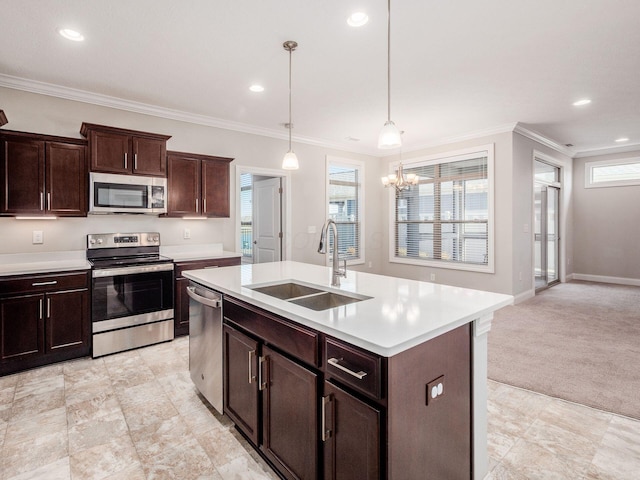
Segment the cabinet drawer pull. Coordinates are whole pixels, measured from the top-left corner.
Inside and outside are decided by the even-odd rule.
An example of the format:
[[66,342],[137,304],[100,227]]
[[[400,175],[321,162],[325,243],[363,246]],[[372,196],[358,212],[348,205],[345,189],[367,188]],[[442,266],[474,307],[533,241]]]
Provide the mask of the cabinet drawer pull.
[[218,265],[214,265],[212,266],[205,266],[204,269],[208,269],[219,268],[219,266]]
[[124,169],[127,169],[127,155],[128,155],[125,151],[124,156]]
[[340,359],[335,358],[331,358],[327,360],[329,364],[361,380],[362,379],[368,374],[365,371],[355,372],[339,364]]
[[321,438],[324,443],[331,437],[332,433],[331,429],[327,428],[326,419],[326,406],[331,403],[332,399],[331,400],[331,395],[327,395],[329,396],[322,397],[321,424]]
[[46,281],[44,282],[36,282],[32,283],[32,286],[41,286],[52,285],[56,285],[57,283],[57,281]]
[[252,362],[252,356],[255,355],[255,350],[252,350],[248,352],[248,383],[250,384],[255,380],[255,376],[253,375],[252,368],[253,363]]

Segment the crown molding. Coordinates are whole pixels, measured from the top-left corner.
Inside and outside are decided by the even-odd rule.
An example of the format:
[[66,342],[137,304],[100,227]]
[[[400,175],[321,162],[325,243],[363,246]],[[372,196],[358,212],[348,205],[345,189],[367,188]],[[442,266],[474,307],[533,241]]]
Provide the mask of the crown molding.
[[618,146],[597,148],[585,150],[580,151],[575,154],[574,158],[584,158],[597,156],[611,154],[632,152],[635,151],[640,151],[640,143],[635,143],[633,144],[627,144]]
[[[87,91],[8,75],[0,73],[0,87],[3,87],[75,101],[101,106],[188,123],[280,139],[289,141],[288,132],[282,131],[222,119],[153,105]],[[333,142],[311,137],[292,135],[292,141],[327,148],[356,153],[379,156],[379,152],[368,149],[356,148],[341,143]]]
[[548,138],[541,134],[523,126],[520,122],[516,123],[513,131],[526,137],[550,148],[558,152],[571,158],[575,157],[575,151],[571,149]]

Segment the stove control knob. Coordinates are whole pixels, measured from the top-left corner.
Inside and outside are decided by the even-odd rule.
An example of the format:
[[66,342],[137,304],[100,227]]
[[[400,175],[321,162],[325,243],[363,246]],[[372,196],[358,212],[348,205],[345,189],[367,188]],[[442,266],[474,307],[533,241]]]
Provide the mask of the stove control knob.
[[91,238],[89,242],[92,246],[93,245],[96,243],[96,240],[92,238],[92,240]]
[[100,244],[102,244],[103,243],[103,239],[99,238],[98,240],[97,238],[97,243]]

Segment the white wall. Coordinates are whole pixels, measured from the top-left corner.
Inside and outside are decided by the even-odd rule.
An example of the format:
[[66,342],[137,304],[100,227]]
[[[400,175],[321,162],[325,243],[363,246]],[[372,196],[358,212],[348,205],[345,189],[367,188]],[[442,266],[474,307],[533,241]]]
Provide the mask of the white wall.
[[574,159],[574,228],[575,232],[574,245],[575,250],[573,271],[576,277],[599,281],[614,281],[640,285],[640,225],[639,218],[640,186],[607,187],[603,188],[585,188],[585,166],[586,162],[640,157],[640,151],[631,152]]
[[[100,124],[170,135],[166,148],[173,150],[235,158],[231,165],[231,218],[200,221],[133,216],[103,216],[45,221],[26,221],[0,217],[0,253],[37,252],[63,250],[84,250],[87,233],[141,230],[160,231],[164,245],[183,245],[205,243],[223,243],[225,250],[235,250],[235,200],[236,190],[235,165],[244,165],[272,169],[280,169],[282,157],[288,148],[287,141],[283,140],[144,115],[116,109],[0,87],[0,105],[10,121],[3,129],[81,138],[79,131],[82,122]],[[325,155],[360,159],[366,162],[366,189],[372,188],[378,181],[381,160],[374,157],[298,143],[294,143],[293,147],[300,161],[300,170],[291,172],[292,224],[286,241],[292,244],[292,260],[318,264],[322,264],[325,258],[316,252],[320,229],[325,219]],[[380,206],[382,202],[379,195],[367,195],[366,263],[362,270],[376,271],[382,252],[369,241],[381,232]],[[31,245],[31,230],[44,230],[44,245]],[[182,230],[186,227],[191,228],[191,240],[182,240]],[[307,234],[307,226],[316,226],[318,234]],[[370,260],[373,269],[366,268]]]

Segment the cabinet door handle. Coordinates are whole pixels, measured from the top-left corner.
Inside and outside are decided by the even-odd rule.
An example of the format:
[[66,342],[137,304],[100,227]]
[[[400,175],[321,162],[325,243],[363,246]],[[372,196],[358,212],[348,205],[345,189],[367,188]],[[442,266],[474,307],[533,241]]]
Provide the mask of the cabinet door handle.
[[339,364],[340,359],[334,358],[330,358],[327,362],[331,365],[361,380],[362,379],[368,374],[365,371],[355,372]]
[[331,395],[327,395],[329,396],[322,397],[321,424],[321,438],[324,443],[332,436],[332,429],[327,428],[326,415],[326,409],[327,405],[332,403]]
[[134,155],[134,169],[137,169],[137,163],[138,155],[136,152]]
[[40,210],[43,211],[44,209],[44,193],[42,192],[40,192]]
[[259,386],[259,390],[264,390],[267,386],[267,381],[264,381],[265,377],[263,373],[263,364],[267,362],[266,361],[265,357],[259,357],[259,367],[258,371],[259,379],[258,378]]
[[58,282],[54,280],[54,281],[36,282],[32,283],[32,286],[41,286],[52,285],[56,285],[57,283]]
[[40,299],[39,302],[39,319],[42,320],[43,318],[43,299]]
[[47,297],[46,318],[50,318],[51,316],[51,304],[50,299],[51,298]]
[[51,211],[51,193],[47,193],[47,210]]
[[195,210],[197,214],[199,211],[199,202],[197,198],[195,200]]
[[127,157],[128,155],[125,151],[124,156],[124,168],[127,169]]
[[252,368],[253,365],[252,358],[255,354],[255,350],[252,350],[248,352],[248,383],[250,384],[255,380],[255,376],[253,375]]
[[206,213],[207,211],[206,202],[206,198],[203,198],[203,213]]

